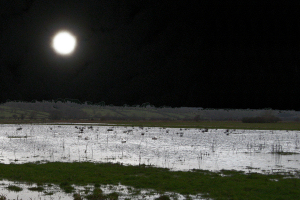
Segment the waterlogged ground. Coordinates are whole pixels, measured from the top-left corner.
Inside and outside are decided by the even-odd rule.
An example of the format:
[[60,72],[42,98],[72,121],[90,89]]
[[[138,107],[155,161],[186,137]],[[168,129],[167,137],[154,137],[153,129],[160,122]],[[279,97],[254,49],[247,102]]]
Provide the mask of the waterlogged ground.
[[[7,200],[11,199],[28,200],[26,199],[35,200],[74,200],[73,194],[76,193],[83,197],[87,195],[92,194],[95,187],[94,185],[81,186],[77,186],[73,185],[75,189],[74,193],[67,193],[62,192],[59,186],[51,184],[39,186],[35,184],[29,185],[25,183],[15,182],[3,180],[0,183],[0,197],[2,196],[6,197]],[[168,193],[160,194],[152,190],[143,190],[125,186],[123,185],[102,185],[100,188],[104,194],[109,194],[115,192],[119,194],[119,198],[117,198],[121,200],[128,199],[143,199],[154,200],[162,195],[166,195],[173,199],[186,199],[186,196],[176,193]],[[20,191],[14,191],[7,189],[10,186],[16,186],[22,189]],[[196,199],[202,199],[200,195],[189,195],[189,198]],[[41,187],[45,190],[41,191],[32,191],[32,188],[36,188]]]
[[[270,173],[275,172],[291,172],[300,170],[300,131],[239,130],[209,129],[152,128],[148,127],[141,128],[137,127],[119,127],[86,125],[5,125],[0,125],[0,163],[17,163],[34,162],[39,161],[44,162],[48,161],[73,162],[89,161],[94,162],[109,162],[136,165],[142,164],[151,165],[168,168],[172,170],[188,170],[192,169],[217,170],[225,169],[229,170],[233,169],[248,172]],[[59,193],[55,193],[62,199],[73,197]],[[148,200],[156,196],[149,197]],[[6,194],[1,191],[0,194]]]
[[121,163],[135,165],[143,164],[169,168],[173,170],[184,170],[197,169],[212,170],[231,169],[247,171],[254,170],[261,172],[271,172],[275,169],[289,170],[300,170],[300,131],[237,130],[211,129],[206,130],[202,129],[156,128],[94,126],[64,125],[0,125],[0,162],[5,164],[44,161],[79,162],[84,161]]

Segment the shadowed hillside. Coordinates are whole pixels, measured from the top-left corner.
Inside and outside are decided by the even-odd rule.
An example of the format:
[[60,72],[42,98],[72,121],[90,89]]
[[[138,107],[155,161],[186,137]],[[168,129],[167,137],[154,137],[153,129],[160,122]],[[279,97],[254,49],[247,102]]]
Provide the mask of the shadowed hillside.
[[183,107],[178,108],[162,107],[157,108],[148,103],[140,105],[128,106],[130,105],[119,106],[107,105],[103,102],[96,104],[92,104],[88,102],[82,103],[75,100],[57,100],[59,101],[25,102],[7,102],[3,104],[0,104],[0,119],[5,120],[79,120],[95,120],[99,121],[118,120],[122,121],[131,120],[150,120],[175,121],[177,120],[184,121],[239,121],[253,117],[262,117],[267,115],[276,117],[283,121],[299,121],[300,113],[295,111],[263,110],[252,110],[248,109],[244,110],[216,109],[210,109]]

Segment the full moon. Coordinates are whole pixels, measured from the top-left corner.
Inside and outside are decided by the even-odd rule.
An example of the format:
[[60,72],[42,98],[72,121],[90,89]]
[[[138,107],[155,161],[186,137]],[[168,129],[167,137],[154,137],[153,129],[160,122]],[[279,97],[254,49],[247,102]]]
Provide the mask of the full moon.
[[53,38],[52,42],[52,46],[56,53],[63,55],[67,55],[71,54],[74,50],[76,46],[76,37],[69,32],[67,31],[60,31],[62,32],[58,32]]

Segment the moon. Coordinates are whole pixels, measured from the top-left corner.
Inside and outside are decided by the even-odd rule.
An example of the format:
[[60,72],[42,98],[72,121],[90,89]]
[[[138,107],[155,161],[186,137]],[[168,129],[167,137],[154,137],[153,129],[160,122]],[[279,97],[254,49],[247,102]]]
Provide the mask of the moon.
[[61,55],[69,55],[73,53],[71,52],[74,52],[76,45],[77,41],[75,36],[69,32],[67,31],[61,31],[57,33],[56,33],[52,41],[52,46],[55,52]]

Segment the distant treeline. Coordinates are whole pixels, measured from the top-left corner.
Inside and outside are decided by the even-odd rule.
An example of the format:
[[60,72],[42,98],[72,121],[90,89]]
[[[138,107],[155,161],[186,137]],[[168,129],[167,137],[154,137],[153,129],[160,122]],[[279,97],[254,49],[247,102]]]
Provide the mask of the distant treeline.
[[52,120],[73,119],[102,120],[100,121],[111,120],[171,120],[194,121],[203,121],[207,120],[216,121],[241,121],[245,123],[263,123],[283,121],[299,121],[300,116],[300,112],[291,110],[289,111],[285,111],[266,109],[257,110],[251,109],[204,109],[200,107],[188,107],[172,108],[167,106],[158,108],[153,106],[148,102],[141,105],[135,105],[131,106],[127,105],[121,106],[106,105],[104,101],[97,104],[93,104],[90,102],[86,102],[82,103],[76,100],[54,100],[52,101],[37,101],[31,102],[9,101],[0,105],[0,119],[13,119],[17,120],[36,119]]

